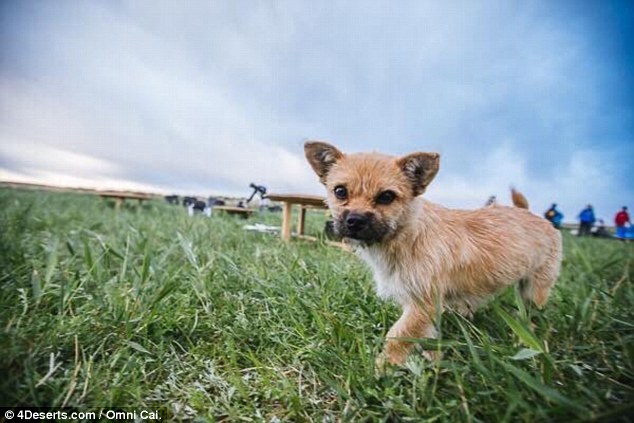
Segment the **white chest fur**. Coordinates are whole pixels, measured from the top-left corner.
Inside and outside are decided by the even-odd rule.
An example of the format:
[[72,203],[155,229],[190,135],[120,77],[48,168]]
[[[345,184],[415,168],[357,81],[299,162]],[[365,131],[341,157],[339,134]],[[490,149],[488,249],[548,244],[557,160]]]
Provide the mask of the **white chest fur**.
[[391,266],[381,250],[370,247],[357,249],[357,253],[371,268],[373,272],[376,288],[377,295],[385,299],[392,299],[402,305],[409,303],[412,297],[416,294],[413,290],[415,283],[410,279],[414,276],[407,273],[409,272],[402,272],[401,269]]

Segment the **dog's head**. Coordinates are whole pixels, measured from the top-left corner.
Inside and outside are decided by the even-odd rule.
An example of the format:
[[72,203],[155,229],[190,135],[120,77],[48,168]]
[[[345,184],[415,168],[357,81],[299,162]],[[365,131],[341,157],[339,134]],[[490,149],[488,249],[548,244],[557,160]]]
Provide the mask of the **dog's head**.
[[439,165],[439,155],[435,153],[414,153],[400,158],[374,153],[344,154],[332,145],[322,142],[310,141],[304,145],[306,158],[328,192],[328,203],[334,219],[335,230],[340,236],[357,240],[367,244],[373,244],[393,237],[407,218],[409,205],[413,198],[423,193],[438,171]]

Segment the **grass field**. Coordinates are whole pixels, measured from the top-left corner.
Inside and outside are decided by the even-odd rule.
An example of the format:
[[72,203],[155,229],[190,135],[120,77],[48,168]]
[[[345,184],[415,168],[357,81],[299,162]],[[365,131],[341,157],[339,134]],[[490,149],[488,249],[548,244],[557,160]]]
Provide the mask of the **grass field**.
[[[294,242],[286,245],[274,236],[243,231],[244,220],[230,217],[188,217],[182,208],[157,202],[115,211],[106,201],[94,196],[0,189],[0,394],[2,405],[66,406],[84,410],[106,407],[160,410],[165,419],[225,421],[478,421],[626,421],[634,402],[634,292],[630,270],[634,256],[634,245],[607,240],[565,238],[565,256],[561,278],[544,312],[524,308],[511,288],[469,321],[447,312],[441,319],[441,341],[420,341],[428,348],[440,348],[444,357],[437,364],[414,358],[405,368],[378,375],[373,365],[389,325],[399,317],[398,307],[375,298],[370,272],[353,255],[318,243]],[[323,226],[324,215],[309,213],[308,230],[316,234]],[[265,213],[248,221],[279,225],[280,215]]]

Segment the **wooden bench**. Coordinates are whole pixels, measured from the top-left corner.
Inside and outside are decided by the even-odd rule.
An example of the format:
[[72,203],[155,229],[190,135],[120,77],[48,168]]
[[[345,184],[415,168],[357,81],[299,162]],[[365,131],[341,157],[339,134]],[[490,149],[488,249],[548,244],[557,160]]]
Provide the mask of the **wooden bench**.
[[236,207],[230,206],[213,206],[212,209],[214,211],[221,211],[231,215],[238,215],[244,218],[248,218],[255,211],[247,208]]
[[148,200],[153,198],[152,194],[140,193],[129,192],[123,191],[124,192],[114,191],[98,191],[97,194],[103,198],[110,198],[115,200],[115,209],[118,210],[122,207],[121,206],[126,199],[138,200],[140,206],[144,200]]
[[[299,215],[297,219],[297,238],[309,241],[317,241],[318,238],[304,234],[304,230],[306,221],[306,210],[313,209],[328,210],[326,203],[326,198],[314,195],[294,194],[269,194],[265,197],[272,201],[279,201],[282,205],[282,239],[289,242],[291,238],[291,223],[293,207],[294,204],[299,205]],[[325,240],[325,243],[346,251],[351,251],[350,246],[342,242]]]
[[300,206],[300,211],[297,224],[297,233],[299,237],[304,236],[306,210],[308,207],[322,209],[327,209],[325,202],[325,198],[318,196],[295,194],[269,194],[265,196],[272,201],[277,201],[283,203],[281,236],[283,240],[288,241],[291,239],[291,225],[292,207],[295,203]]
[[[324,197],[299,194],[269,194],[265,197],[273,201],[281,202],[283,205],[283,215],[281,236],[284,241],[289,241],[291,238],[291,230],[292,208],[294,204],[300,206],[297,224],[297,238],[316,242],[318,238],[310,236],[304,234],[305,226],[305,217],[307,209],[315,209],[328,210]],[[350,246],[341,242],[326,240],[326,244],[338,247],[350,252]]]

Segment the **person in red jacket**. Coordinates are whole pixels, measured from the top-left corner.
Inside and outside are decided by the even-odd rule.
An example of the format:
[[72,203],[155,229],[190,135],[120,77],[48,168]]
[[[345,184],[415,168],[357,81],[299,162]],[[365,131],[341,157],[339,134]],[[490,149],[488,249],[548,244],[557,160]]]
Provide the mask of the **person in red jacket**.
[[618,212],[615,217],[616,234],[618,238],[625,240],[626,239],[627,231],[626,224],[630,223],[630,219],[629,215],[627,211],[627,207],[624,206],[621,211]]

